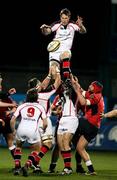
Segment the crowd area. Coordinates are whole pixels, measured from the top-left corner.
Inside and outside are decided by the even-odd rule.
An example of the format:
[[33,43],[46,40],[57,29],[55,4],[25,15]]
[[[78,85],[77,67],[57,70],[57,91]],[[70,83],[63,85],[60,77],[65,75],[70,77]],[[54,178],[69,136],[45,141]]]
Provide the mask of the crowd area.
[[[75,32],[76,31],[82,34],[86,33],[86,29],[83,23],[83,19],[79,15],[76,22],[71,22],[71,12],[66,8],[61,10],[60,15],[60,21],[56,22],[51,25],[42,24],[41,30],[44,35],[48,35],[54,32],[56,33],[53,40],[54,42],[48,47],[49,55],[49,69],[47,77],[42,82],[36,77],[30,79],[27,83],[27,92],[25,101],[19,105],[11,99],[11,94],[17,93],[15,88],[10,88],[7,93],[3,91],[2,82],[2,75],[0,78],[0,133],[2,133],[5,138],[8,147],[14,160],[14,165],[13,174],[18,176],[21,172],[24,176],[28,176],[28,170],[33,167],[33,171],[43,173],[40,164],[41,159],[45,157],[48,151],[52,149],[52,155],[50,165],[48,168],[48,173],[55,173],[57,161],[60,155],[62,157],[64,164],[62,175],[67,175],[72,174],[72,167],[71,163],[72,155],[71,151],[73,145],[76,152],[75,156],[76,162],[76,173],[79,173],[87,175],[95,175],[97,174],[90,157],[86,149],[89,143],[97,134],[101,124],[102,117],[117,117],[117,111],[116,109],[108,113],[104,114],[103,86],[100,82],[96,80],[90,83],[88,89],[84,90],[81,86],[77,77],[73,74],[70,66],[70,62],[72,58],[71,49]],[[22,149],[24,141],[30,144],[32,150],[27,158],[27,160],[23,166],[21,166]],[[56,116],[56,129],[52,127],[51,115]],[[87,173],[82,166],[82,160],[84,161],[87,168]],[[49,102],[52,95],[54,95],[54,99],[52,103]],[[18,120],[18,128],[15,127]],[[15,139],[16,144],[13,143]],[[54,146],[53,143],[53,138],[54,140]]]

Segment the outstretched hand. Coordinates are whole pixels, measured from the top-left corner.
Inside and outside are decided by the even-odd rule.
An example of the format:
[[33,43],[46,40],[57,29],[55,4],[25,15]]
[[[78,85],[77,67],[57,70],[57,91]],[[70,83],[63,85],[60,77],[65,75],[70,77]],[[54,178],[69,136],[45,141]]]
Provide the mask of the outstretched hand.
[[100,113],[100,117],[101,119],[105,117],[104,114],[105,113]]
[[83,18],[79,16],[77,16],[76,24],[79,26],[81,26],[83,23]]
[[51,26],[44,24],[42,25],[41,25],[40,29],[46,28],[50,28]]

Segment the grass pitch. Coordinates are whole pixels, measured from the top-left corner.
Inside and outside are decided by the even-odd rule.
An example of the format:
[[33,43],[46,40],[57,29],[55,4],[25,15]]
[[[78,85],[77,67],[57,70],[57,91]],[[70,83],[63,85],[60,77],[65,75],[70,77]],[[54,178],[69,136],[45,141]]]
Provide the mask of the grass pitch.
[[[29,176],[27,177],[23,177],[22,175],[16,176],[13,175],[12,171],[11,171],[14,166],[14,163],[10,154],[9,150],[6,148],[0,148],[0,180],[22,180],[26,179],[31,180],[55,180],[97,180],[117,180],[117,152],[103,152],[97,151],[99,152],[94,151],[90,151],[89,153],[91,157],[91,159],[94,165],[95,169],[97,173],[97,176],[89,176],[79,175],[76,173],[75,172],[75,165],[74,152],[72,152],[73,156],[72,161],[73,173],[72,175],[68,175],[62,176],[58,174],[60,173],[50,174],[47,173],[51,157],[51,151],[49,151],[41,161],[41,166],[44,172],[43,174],[37,175],[33,173],[32,174],[32,170],[29,171]],[[27,158],[27,157],[30,152],[30,149],[24,148],[23,151],[22,162],[22,166]],[[60,156],[57,166],[57,171],[61,172],[63,168],[63,161],[61,157]],[[84,167],[87,171],[85,164],[83,164]]]

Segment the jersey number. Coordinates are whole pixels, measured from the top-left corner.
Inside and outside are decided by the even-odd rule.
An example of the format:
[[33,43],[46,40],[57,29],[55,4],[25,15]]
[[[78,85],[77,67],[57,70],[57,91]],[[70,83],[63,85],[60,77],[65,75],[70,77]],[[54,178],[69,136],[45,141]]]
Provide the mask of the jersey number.
[[35,109],[32,107],[31,107],[27,109],[27,116],[29,117],[33,117],[35,112]]

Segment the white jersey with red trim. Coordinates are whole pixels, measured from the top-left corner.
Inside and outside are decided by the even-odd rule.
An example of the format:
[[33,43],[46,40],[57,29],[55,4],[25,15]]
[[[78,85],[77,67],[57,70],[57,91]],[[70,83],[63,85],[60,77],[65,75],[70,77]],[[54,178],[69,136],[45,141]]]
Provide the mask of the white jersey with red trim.
[[18,140],[25,141],[27,140],[27,142],[33,144],[37,142],[41,141],[40,138],[40,134],[38,128],[39,130],[39,124],[42,122],[39,120],[44,119],[47,117],[45,110],[42,106],[37,103],[27,103],[29,102],[22,104],[19,106],[18,107],[14,114],[14,115],[16,118],[20,116],[21,117],[21,121],[20,122],[17,129],[16,137]]
[[50,89],[52,90],[45,92],[47,91],[43,92],[39,92],[38,95],[38,103],[43,106],[47,114],[47,116],[50,116],[50,107],[49,103],[50,97],[57,91],[54,89]]
[[50,118],[50,113],[51,115],[50,110],[50,101],[49,101],[51,96],[56,92],[56,90],[53,86],[51,87],[50,85],[49,89],[46,90],[48,91],[39,92],[38,95],[38,103],[43,106],[47,114],[47,118],[48,116],[47,121],[48,125],[45,131],[43,133],[42,126],[42,120],[39,126],[39,130],[41,135],[42,140],[49,138],[53,139],[52,138],[52,124]]
[[76,110],[71,98],[67,95],[64,94],[65,100],[65,104],[64,102],[63,106],[62,116],[59,121],[58,131],[57,129],[57,134],[61,134],[68,133],[68,132],[74,134],[77,128],[79,123],[78,119],[76,115]]
[[56,32],[54,39],[55,39],[59,40],[61,44],[60,45],[59,49],[56,51],[60,52],[59,51],[71,50],[71,49],[73,42],[75,31],[79,31],[80,29],[78,25],[74,23],[70,22],[67,26],[63,26],[59,21],[59,23],[55,23],[51,28],[52,32],[53,32],[57,31]]
[[40,104],[36,103],[30,103],[26,102],[28,103],[24,103],[19,106],[15,112],[14,115],[16,118],[20,116],[21,116],[21,120],[19,126],[24,126],[22,127],[26,126],[29,130],[30,126],[31,128],[36,130],[37,126],[38,126],[39,120],[40,118],[45,119],[47,117],[46,114],[45,110]]
[[76,115],[76,110],[74,105],[72,101],[69,97],[69,96],[64,95],[65,97],[65,102],[63,107],[62,116],[71,116],[75,117]]

